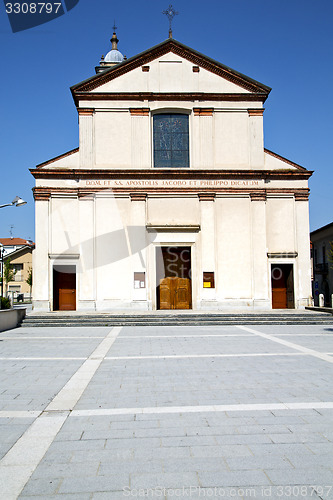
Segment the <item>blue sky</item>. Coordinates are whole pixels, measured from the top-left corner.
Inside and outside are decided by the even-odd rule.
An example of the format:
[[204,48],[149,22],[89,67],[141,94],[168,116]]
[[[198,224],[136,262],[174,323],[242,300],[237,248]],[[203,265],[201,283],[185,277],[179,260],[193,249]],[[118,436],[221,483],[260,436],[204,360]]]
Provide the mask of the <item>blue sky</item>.
[[[330,150],[333,129],[332,66],[333,32],[332,28],[333,6],[330,0],[194,0],[177,0],[173,4],[179,13],[174,19],[174,38],[203,53],[273,88],[265,104],[264,125],[266,147],[316,172],[310,181],[310,222],[312,230],[333,221],[333,205],[332,188],[333,174]],[[93,75],[101,56],[109,50],[114,18],[118,27],[119,48],[128,58],[166,39],[168,35],[168,20],[160,13],[169,6],[170,0],[154,0],[115,2],[108,0],[80,0],[79,4],[65,15],[39,27],[13,34],[2,3],[0,6],[1,100],[1,157],[0,204],[10,202],[17,194],[29,202],[22,208],[9,207],[0,210],[0,237],[9,237],[12,224],[14,237],[34,238],[34,206],[32,192],[34,181],[28,169],[59,154],[78,146],[77,114],[69,87]]]

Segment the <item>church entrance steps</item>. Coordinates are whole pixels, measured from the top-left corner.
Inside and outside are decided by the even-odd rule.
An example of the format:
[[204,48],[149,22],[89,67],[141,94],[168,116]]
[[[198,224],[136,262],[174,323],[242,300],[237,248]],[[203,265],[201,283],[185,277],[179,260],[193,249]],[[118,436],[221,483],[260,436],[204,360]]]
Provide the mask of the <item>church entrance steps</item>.
[[287,312],[250,313],[185,313],[174,313],[170,314],[151,312],[145,314],[141,313],[125,313],[121,314],[115,313],[109,313],[61,314],[57,313],[31,314],[26,317],[22,323],[22,327],[102,327],[125,326],[214,326],[253,325],[324,325],[333,326],[333,316],[330,314],[306,312]]

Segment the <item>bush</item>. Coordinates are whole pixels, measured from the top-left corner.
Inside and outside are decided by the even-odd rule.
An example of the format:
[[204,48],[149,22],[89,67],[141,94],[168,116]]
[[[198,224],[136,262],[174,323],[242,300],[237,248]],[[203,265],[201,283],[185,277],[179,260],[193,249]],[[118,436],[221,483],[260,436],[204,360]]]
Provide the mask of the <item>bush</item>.
[[11,307],[10,299],[5,297],[1,297],[1,309],[10,309]]

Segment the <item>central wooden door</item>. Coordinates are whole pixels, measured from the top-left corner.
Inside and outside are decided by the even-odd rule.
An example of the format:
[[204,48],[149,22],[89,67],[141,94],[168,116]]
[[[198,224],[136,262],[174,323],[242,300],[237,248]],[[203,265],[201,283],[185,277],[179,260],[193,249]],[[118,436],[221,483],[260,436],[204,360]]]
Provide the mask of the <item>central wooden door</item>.
[[177,309],[191,309],[191,280],[187,278],[169,277],[160,280],[160,284],[159,288],[160,292],[160,309],[166,310]]
[[71,273],[54,271],[54,310],[67,311],[76,310],[76,273]]

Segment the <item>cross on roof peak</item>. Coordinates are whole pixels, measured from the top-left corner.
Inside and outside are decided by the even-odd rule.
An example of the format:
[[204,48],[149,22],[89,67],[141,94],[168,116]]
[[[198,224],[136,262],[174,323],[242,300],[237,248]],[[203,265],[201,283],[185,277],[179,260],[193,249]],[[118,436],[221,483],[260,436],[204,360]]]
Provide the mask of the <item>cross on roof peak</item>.
[[172,38],[172,22],[174,17],[180,13],[176,11],[175,10],[172,5],[173,4],[170,4],[167,10],[162,11],[162,13],[168,17],[169,23],[169,38]]

